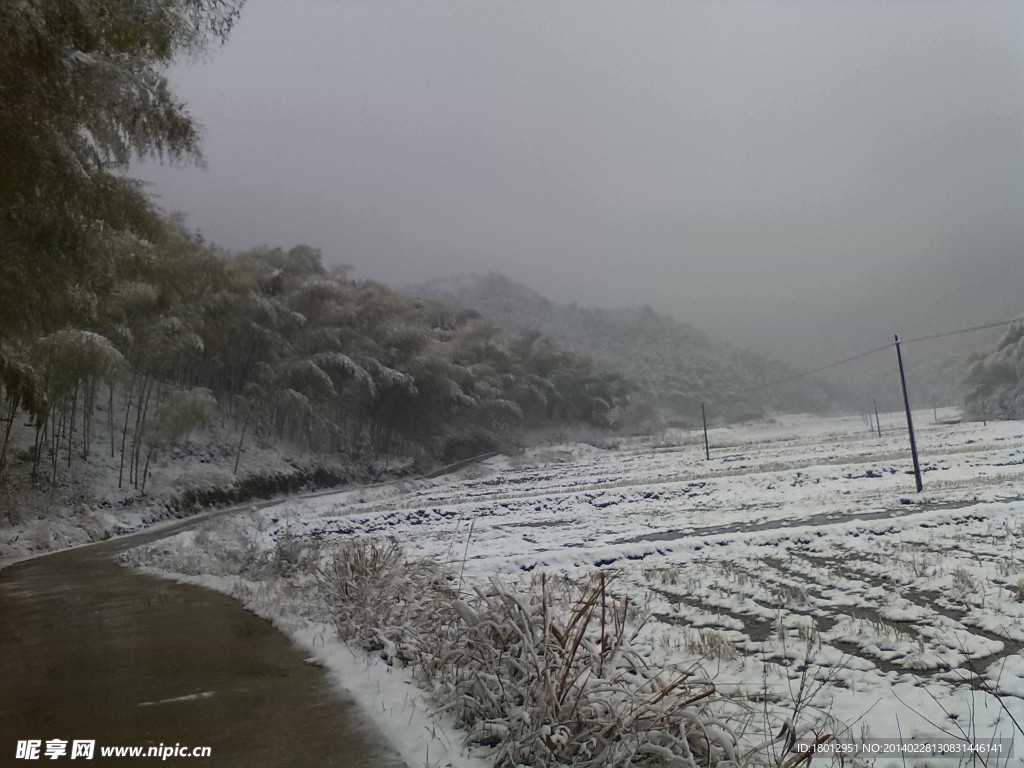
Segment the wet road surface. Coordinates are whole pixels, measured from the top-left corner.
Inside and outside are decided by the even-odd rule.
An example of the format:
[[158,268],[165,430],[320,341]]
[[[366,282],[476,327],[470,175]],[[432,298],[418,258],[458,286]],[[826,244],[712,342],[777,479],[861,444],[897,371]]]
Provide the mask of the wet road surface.
[[[337,766],[341,768],[385,768],[404,765],[322,670],[305,662],[305,655],[265,621],[244,610],[236,601],[214,592],[146,576],[115,565],[111,558],[124,548],[160,538],[184,525],[51,555],[0,570],[0,766],[43,764],[146,766]],[[211,758],[100,758],[100,746],[174,746],[211,746]],[[41,740],[40,761],[15,760],[17,740]],[[94,760],[70,759],[72,740],[96,740]],[[54,738],[68,741],[68,754],[56,760],[45,759],[45,742]]]

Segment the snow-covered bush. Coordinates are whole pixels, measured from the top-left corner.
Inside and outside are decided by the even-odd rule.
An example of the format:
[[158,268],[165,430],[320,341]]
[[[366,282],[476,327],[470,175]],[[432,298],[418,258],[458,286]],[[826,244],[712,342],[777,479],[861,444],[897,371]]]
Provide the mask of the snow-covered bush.
[[641,623],[627,598],[618,599],[609,592],[607,575],[601,572],[583,583],[538,579],[523,593],[492,577],[487,588],[477,588],[473,599],[453,602],[463,622],[448,648],[427,671],[437,698],[469,732],[469,741],[496,746],[495,765],[576,766],[699,764],[737,758],[739,739],[726,728],[713,724],[705,708],[716,692],[713,683],[689,669],[651,667],[635,642]]
[[437,644],[455,619],[451,592],[440,565],[430,560],[407,560],[401,547],[394,542],[356,540],[345,542],[330,553],[316,574],[321,593],[340,638],[356,643],[368,651],[377,652],[389,663],[418,664],[429,654],[435,653]]
[[526,766],[699,765],[748,762],[751,746],[722,718],[716,686],[694,668],[658,667],[647,662],[647,649],[636,640],[643,621],[629,599],[614,596],[611,576],[603,572],[581,582],[539,576],[521,590],[496,577],[461,597],[435,560],[407,560],[397,543],[357,540],[341,545],[322,562],[316,580],[340,637],[393,662],[409,667],[431,693],[439,711],[450,713],[467,732],[469,744],[492,748],[496,766]]
[[986,354],[976,356],[971,362],[966,378],[968,393],[965,399],[966,410],[969,416],[976,419],[988,419],[992,418],[1015,419],[1024,418],[1024,317],[1020,317],[1010,325],[994,348]]

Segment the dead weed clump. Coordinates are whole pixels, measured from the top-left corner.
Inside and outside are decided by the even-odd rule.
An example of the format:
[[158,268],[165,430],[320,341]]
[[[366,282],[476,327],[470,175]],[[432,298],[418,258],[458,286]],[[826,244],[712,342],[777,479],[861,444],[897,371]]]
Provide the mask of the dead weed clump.
[[712,683],[685,670],[651,667],[633,644],[641,626],[627,598],[619,599],[609,593],[607,574],[601,573],[586,581],[552,583],[542,576],[523,593],[492,577],[487,588],[477,588],[473,599],[454,602],[463,624],[428,675],[436,697],[469,733],[469,742],[494,746],[496,766],[694,765],[736,758],[738,742],[734,735],[712,722],[703,708],[716,691]]
[[322,596],[340,639],[354,642],[366,650],[378,654],[387,662],[415,666],[434,650],[456,615],[452,607],[452,594],[440,566],[429,559],[407,560],[400,546],[393,542],[356,540],[346,542],[332,551],[314,574]]
[[643,623],[628,599],[615,597],[609,589],[612,579],[604,572],[582,582],[538,578],[523,592],[495,578],[460,598],[437,563],[427,560],[406,560],[398,544],[356,540],[341,546],[322,564],[317,578],[340,636],[392,662],[407,665],[430,692],[439,712],[449,712],[468,733],[467,743],[493,748],[496,766],[708,765],[739,757],[738,736],[706,709],[716,693],[713,683],[689,670],[649,666],[635,639]]

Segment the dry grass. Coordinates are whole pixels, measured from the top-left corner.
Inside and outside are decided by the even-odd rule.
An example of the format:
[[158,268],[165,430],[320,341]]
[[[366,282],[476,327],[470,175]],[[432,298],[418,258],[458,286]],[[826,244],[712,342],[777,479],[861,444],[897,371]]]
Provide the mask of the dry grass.
[[[495,578],[461,597],[439,563],[428,560],[406,560],[398,544],[364,540],[346,542],[323,559],[317,574],[320,596],[328,607],[340,637],[411,670],[431,694],[439,712],[448,712],[467,733],[467,743],[490,749],[496,766],[579,767],[746,764],[783,765],[794,755],[769,736],[763,745],[745,723],[724,715],[723,703],[740,712],[745,705],[726,700],[698,667],[654,666],[647,661],[648,650],[636,640],[645,620],[628,598],[616,596],[614,574],[599,572],[582,581],[539,576],[521,590]],[[711,631],[699,630],[693,640],[721,651],[722,638]]]
[[453,595],[439,565],[429,560],[407,560],[401,548],[394,542],[357,540],[346,542],[335,548],[322,563],[315,573],[321,598],[341,639],[354,642],[366,650],[378,654],[389,663],[417,665],[436,652],[437,645],[446,634],[456,617],[452,604]]

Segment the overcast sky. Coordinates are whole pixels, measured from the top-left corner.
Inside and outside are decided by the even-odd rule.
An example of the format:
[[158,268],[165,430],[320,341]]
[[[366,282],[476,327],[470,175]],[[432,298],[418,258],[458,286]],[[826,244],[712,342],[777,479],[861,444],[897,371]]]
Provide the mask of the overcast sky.
[[327,260],[352,263],[356,275],[401,285],[463,272],[501,271],[559,301],[605,306],[649,304],[734,343],[773,352],[800,363],[828,360],[890,339],[893,332],[917,333],[980,322],[1008,309],[1024,310],[1024,3],[926,0],[754,2],[659,0],[250,0],[227,46],[171,72],[179,93],[203,126],[207,170],[140,167],[162,208],[187,212],[190,224],[224,247],[307,243],[321,248]]

